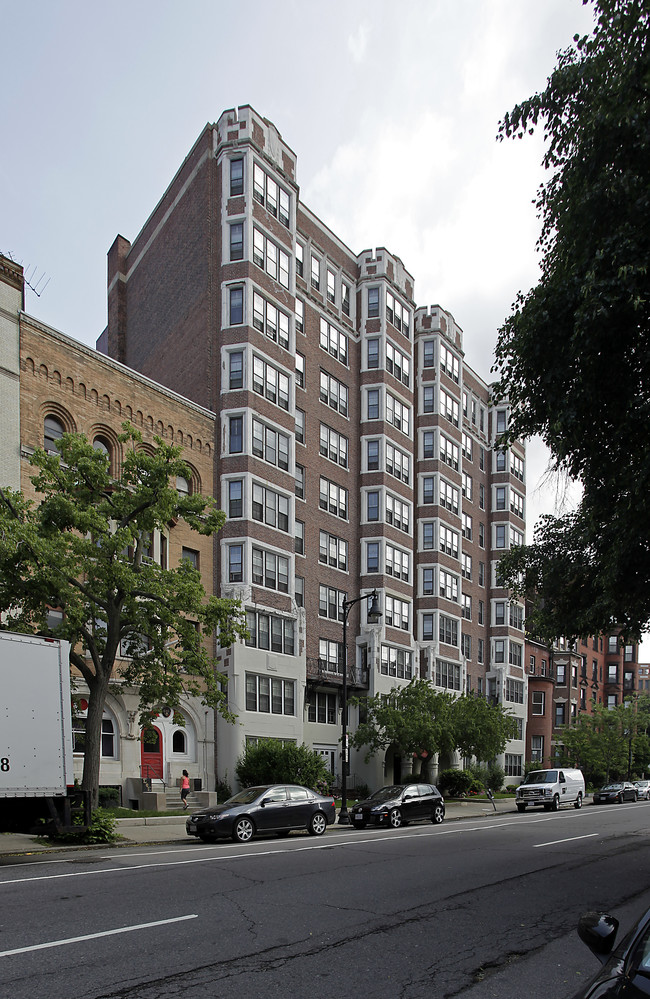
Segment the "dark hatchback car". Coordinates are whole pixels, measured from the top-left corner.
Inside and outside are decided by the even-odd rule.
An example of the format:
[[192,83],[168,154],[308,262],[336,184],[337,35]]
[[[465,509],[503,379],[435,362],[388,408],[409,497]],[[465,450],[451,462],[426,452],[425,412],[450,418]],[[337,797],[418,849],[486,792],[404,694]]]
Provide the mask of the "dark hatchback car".
[[639,795],[638,790],[631,782],[614,782],[606,785],[593,794],[593,804],[608,803],[621,803],[624,801],[637,801]]
[[277,784],[246,788],[233,796],[225,802],[193,813],[186,821],[186,832],[206,842],[221,837],[229,837],[238,842],[247,842],[257,833],[272,833],[285,836],[294,829],[305,829],[312,835],[322,835],[329,824],[334,823],[336,813],[334,799],[330,796],[323,796],[306,787],[290,784]]
[[588,985],[575,994],[574,999],[600,999],[600,997],[628,999],[650,996],[650,910],[648,910],[614,950],[619,923],[613,916],[603,913],[592,912],[584,914],[578,923],[578,934],[604,966]]
[[436,824],[441,823],[445,816],[445,806],[443,796],[434,785],[423,783],[413,783],[405,785],[390,785],[377,790],[370,797],[355,804],[350,811],[351,825],[362,830],[368,825],[400,827],[417,820],[429,820]]

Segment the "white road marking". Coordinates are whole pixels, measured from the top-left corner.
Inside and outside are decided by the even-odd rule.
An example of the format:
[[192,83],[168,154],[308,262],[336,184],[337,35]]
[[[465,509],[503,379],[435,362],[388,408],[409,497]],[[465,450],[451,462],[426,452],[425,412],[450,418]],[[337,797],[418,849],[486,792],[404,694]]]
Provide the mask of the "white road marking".
[[[381,837],[372,831],[357,831],[349,839],[343,839],[338,835],[327,838],[325,842],[314,843],[307,846],[294,848],[291,852],[305,852],[311,850],[333,849],[344,846],[400,841],[424,835],[442,836],[459,835],[469,832],[485,832],[496,829],[551,822],[557,819],[556,815],[542,815],[528,818],[514,817],[509,819],[488,821],[475,826],[469,826],[464,822],[429,828],[423,827],[412,832],[389,832]],[[195,845],[191,858],[175,861],[95,869],[58,874],[17,878],[0,882],[0,888],[4,885],[115,873],[205,863],[221,862],[254,857],[284,856],[286,852],[282,844],[277,843],[274,849],[255,852],[249,849],[239,853],[220,852],[206,857],[195,857],[195,852],[214,848]],[[178,849],[122,854],[124,859],[177,854]],[[111,856],[101,860],[115,859]]]
[[125,933],[142,930],[192,919],[198,918],[198,913],[146,923],[74,937],[8,950],[0,952],[0,958],[46,949],[58,947]]
[[533,844],[533,848],[538,848],[561,844],[594,837],[598,837],[601,833],[592,833],[578,836],[537,844]]

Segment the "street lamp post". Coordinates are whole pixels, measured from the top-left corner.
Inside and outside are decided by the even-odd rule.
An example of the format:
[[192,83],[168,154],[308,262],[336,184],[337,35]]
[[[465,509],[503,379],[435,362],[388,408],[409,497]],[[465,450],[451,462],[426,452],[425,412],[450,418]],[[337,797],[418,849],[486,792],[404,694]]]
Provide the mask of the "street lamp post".
[[344,599],[342,603],[343,615],[343,646],[342,650],[343,668],[342,699],[342,739],[341,760],[342,764],[341,773],[341,807],[338,820],[338,824],[350,824],[347,806],[347,771],[349,759],[347,724],[347,621],[350,608],[363,600],[371,600],[367,614],[367,620],[369,624],[376,624],[382,615],[379,606],[377,590],[373,590],[372,592],[351,600]]

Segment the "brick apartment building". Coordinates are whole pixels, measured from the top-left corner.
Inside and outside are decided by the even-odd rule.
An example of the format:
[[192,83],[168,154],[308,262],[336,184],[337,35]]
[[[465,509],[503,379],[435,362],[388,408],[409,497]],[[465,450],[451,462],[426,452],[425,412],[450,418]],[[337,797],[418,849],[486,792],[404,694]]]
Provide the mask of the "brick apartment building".
[[626,702],[637,692],[643,692],[644,679],[649,668],[638,665],[638,647],[634,644],[620,644],[618,634],[613,632],[607,635],[594,636],[571,642],[561,639],[552,648],[527,640],[526,647],[528,674],[528,717],[526,737],[526,760],[546,765],[551,764],[562,741],[563,730],[574,723],[582,713],[592,714],[594,703],[613,708]]
[[[245,105],[206,126],[134,242],[118,235],[108,254],[108,323],[97,349],[216,414],[213,489],[229,519],[216,544],[214,592],[240,597],[247,611],[250,642],[222,652],[231,706],[240,724],[218,726],[218,773],[232,780],[235,761],[247,742],[269,736],[306,743],[321,751],[334,772],[340,771],[341,682],[346,660],[351,693],[380,694],[419,675],[454,693],[473,689],[513,709],[520,729],[501,761],[514,781],[523,771],[528,684],[523,631],[524,611],[497,583],[494,565],[504,550],[525,540],[525,451],[519,444],[506,451],[493,446],[509,420],[507,406],[492,406],[489,385],[466,363],[461,329],[445,308],[417,306],[413,279],[399,257],[383,248],[354,253],[300,201],[296,157],[273,124]],[[411,764],[390,750],[365,766],[362,752],[351,755],[351,775],[373,785],[398,778]],[[368,624],[365,600],[350,607],[345,654],[342,648],[342,603],[377,589],[383,616],[379,624]],[[356,725],[356,708],[349,707],[349,726]]]

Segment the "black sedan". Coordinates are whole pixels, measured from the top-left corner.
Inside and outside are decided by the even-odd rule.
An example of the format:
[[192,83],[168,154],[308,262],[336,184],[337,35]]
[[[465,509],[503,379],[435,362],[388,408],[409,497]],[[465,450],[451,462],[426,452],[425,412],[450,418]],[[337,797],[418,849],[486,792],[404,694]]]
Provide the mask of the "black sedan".
[[362,829],[369,824],[377,826],[389,826],[393,828],[399,828],[413,821],[428,820],[436,824],[441,823],[445,816],[445,806],[443,796],[434,785],[423,783],[412,783],[405,785],[392,785],[381,788],[366,799],[356,803],[350,810],[351,823],[355,828]]
[[633,999],[650,996],[650,910],[648,910],[614,950],[614,945],[619,925],[618,921],[611,915],[595,912],[586,913],[579,921],[578,930],[580,937],[604,965],[592,981],[575,995],[573,999],[594,999],[600,997]]
[[620,804],[624,801],[638,801],[638,790],[633,783],[626,782],[616,782],[605,785],[598,791],[593,794],[593,804],[608,803],[616,803]]
[[220,837],[229,837],[238,842],[247,842],[257,833],[272,833],[285,836],[294,829],[306,829],[312,835],[322,835],[329,824],[334,823],[336,813],[334,799],[330,796],[323,796],[306,787],[290,784],[277,784],[246,788],[233,796],[225,802],[194,813],[186,820],[186,833],[207,842]]

